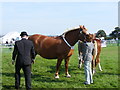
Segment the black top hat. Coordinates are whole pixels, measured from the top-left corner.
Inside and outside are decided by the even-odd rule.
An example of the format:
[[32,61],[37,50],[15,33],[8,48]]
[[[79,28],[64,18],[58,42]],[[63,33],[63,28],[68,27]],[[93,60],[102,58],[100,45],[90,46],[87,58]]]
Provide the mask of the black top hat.
[[24,32],[21,32],[20,36],[26,36],[24,35],[28,36],[27,32],[23,31]]

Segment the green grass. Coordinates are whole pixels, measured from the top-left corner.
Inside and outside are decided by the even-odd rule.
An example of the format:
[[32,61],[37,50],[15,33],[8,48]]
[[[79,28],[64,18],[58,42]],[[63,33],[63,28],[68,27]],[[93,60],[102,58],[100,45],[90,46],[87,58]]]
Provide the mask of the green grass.
[[[33,76],[32,77],[32,87],[35,88],[118,88],[118,76],[120,76],[120,73],[118,73],[118,47],[114,46],[112,47],[102,48],[101,59],[101,65],[103,70],[102,72],[98,70],[98,66],[97,69],[97,71],[95,75],[93,76],[94,82],[94,84],[88,85],[87,86],[82,83],[85,81],[84,69],[82,68],[81,70],[77,68],[78,64],[78,61],[77,46],[75,46],[75,51],[73,55],[70,60],[69,65],[69,73],[70,73],[72,77],[70,78],[66,78],[65,75],[64,59],[63,61],[60,68],[60,77],[59,79],[55,79],[54,77],[55,71],[56,61],[58,60],[50,60],[42,58],[39,56],[36,57],[36,59],[35,63],[32,67]],[[2,88],[5,89],[14,89],[14,80],[15,82],[14,75],[14,65],[11,64],[11,56],[12,50],[7,49],[3,49],[2,52]],[[22,70],[21,71],[22,76],[21,79],[21,88],[25,88],[24,77]]]

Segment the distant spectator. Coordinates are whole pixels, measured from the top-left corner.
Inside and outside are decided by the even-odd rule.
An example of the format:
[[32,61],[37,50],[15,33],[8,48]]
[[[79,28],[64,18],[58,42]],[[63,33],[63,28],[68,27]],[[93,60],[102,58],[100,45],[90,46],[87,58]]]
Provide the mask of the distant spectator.
[[8,44],[8,41],[6,41],[6,44]]

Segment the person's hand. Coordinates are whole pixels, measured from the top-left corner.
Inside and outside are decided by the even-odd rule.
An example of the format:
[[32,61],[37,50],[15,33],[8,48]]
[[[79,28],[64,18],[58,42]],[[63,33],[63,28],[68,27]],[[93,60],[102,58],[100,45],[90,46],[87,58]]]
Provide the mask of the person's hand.
[[84,63],[84,60],[82,60],[82,63]]
[[33,65],[35,62],[33,59],[32,61]]
[[15,61],[13,59],[12,61],[12,65],[14,65]]

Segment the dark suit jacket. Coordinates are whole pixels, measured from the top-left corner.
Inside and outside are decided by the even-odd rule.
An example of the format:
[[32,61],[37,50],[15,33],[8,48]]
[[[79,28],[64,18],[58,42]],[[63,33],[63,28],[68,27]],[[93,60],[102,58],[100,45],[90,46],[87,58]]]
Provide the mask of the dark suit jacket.
[[15,42],[14,50],[12,55],[12,59],[15,60],[16,58],[16,65],[30,65],[31,64],[33,59],[35,59],[35,54],[34,47],[32,41],[28,40],[23,38],[24,39]]

